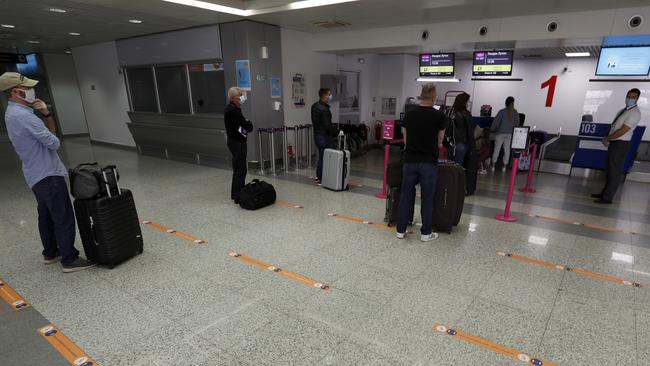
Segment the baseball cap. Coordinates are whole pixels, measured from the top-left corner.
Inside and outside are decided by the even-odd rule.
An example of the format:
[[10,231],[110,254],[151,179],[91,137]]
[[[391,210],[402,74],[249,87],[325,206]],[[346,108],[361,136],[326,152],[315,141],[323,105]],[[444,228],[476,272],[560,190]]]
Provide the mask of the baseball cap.
[[30,79],[18,73],[14,72],[4,72],[0,77],[0,91],[5,91],[9,89],[17,86],[21,86],[31,88],[38,84],[37,80]]

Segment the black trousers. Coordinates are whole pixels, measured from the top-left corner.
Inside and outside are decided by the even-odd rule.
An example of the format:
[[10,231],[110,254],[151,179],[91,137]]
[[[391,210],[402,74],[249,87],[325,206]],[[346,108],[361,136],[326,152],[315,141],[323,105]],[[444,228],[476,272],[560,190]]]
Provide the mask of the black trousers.
[[630,141],[611,141],[608,150],[608,158],[606,174],[606,184],[602,191],[603,199],[611,201],[616,193],[621,180],[622,172],[624,165],[625,159],[630,147]]
[[32,188],[38,204],[38,212],[39,230],[43,247],[43,256],[51,257],[62,256],[61,260],[63,264],[68,264],[74,261],[79,255],[78,250],[74,247],[76,231],[74,212],[70,199],[65,179],[59,176],[52,176],[43,179],[36,184]]
[[231,188],[231,199],[235,200],[239,200],[240,192],[244,186],[247,172],[247,145],[246,141],[232,140],[228,140],[227,145],[232,155],[232,164],[233,172]]

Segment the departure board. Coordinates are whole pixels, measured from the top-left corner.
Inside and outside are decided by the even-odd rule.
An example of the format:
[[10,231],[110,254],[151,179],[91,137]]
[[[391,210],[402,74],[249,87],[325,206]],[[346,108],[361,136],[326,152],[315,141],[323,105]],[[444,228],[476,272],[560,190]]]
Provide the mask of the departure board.
[[454,76],[455,70],[455,53],[440,53],[432,54],[420,54],[419,69],[419,73],[421,77],[442,76]]
[[513,58],[513,51],[505,51],[474,51],[472,76],[512,76]]

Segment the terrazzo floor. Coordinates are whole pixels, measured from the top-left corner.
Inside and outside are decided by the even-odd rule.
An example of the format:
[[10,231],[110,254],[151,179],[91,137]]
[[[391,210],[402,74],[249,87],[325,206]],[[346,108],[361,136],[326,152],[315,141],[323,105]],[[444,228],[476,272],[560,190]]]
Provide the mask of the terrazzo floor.
[[[35,199],[24,183],[19,162],[9,144],[0,142],[0,277],[33,305],[33,309],[58,328],[101,365],[517,365],[523,362],[434,331],[438,323],[560,365],[647,365],[650,358],[650,287],[639,288],[497,255],[500,251],[650,285],[649,185],[627,181],[617,203],[606,207],[593,205],[585,196],[599,189],[601,182],[542,174],[536,178],[536,195],[515,194],[513,213],[521,217],[518,223],[502,223],[492,218],[503,207],[507,178],[500,173],[481,178],[476,196],[468,197],[461,222],[451,235],[443,234],[437,242],[421,243],[417,232],[400,241],[387,229],[327,215],[333,212],[380,224],[384,217],[384,201],[373,197],[381,185],[377,167],[382,152],[373,152],[354,161],[353,180],[361,185],[347,192],[332,192],[311,184],[308,169],[286,175],[259,177],[272,183],[284,204],[255,211],[244,211],[229,200],[230,170],[136,155],[134,151],[91,145],[85,139],[67,139],[60,154],[68,167],[87,161],[118,164],[123,186],[133,191],[140,219],[153,221],[207,241],[200,245],[143,225],[145,252],[112,270],[100,267],[74,274],[63,274],[58,265],[44,266],[41,262]],[[260,268],[228,255],[231,250],[331,286],[325,291]],[[0,347],[0,365],[13,365],[7,360],[42,360],[41,346],[28,353],[20,348]],[[530,213],[625,230],[617,232],[599,230],[526,216]],[[9,327],[9,312],[0,312],[0,330]],[[24,342],[43,342],[36,336]]]

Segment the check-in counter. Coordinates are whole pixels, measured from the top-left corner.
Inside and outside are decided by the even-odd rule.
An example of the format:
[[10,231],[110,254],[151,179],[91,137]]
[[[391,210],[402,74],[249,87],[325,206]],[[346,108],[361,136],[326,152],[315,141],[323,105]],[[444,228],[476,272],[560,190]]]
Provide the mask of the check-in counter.
[[231,157],[227,147],[226,134],[223,115],[187,115],[134,112],[129,112],[130,123],[126,123],[136,143],[139,153],[149,155],[159,156],[176,160],[191,161],[201,164],[212,162],[224,162]]

